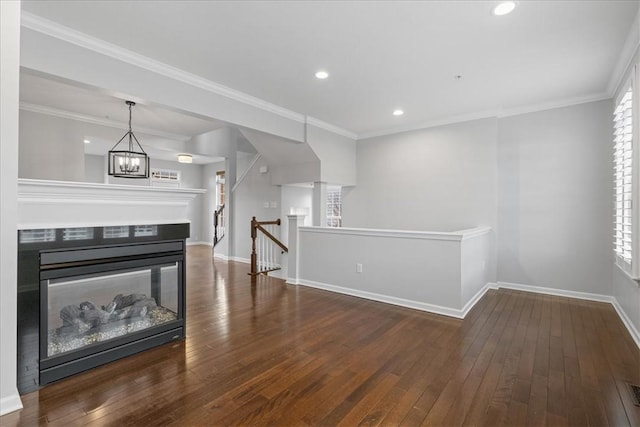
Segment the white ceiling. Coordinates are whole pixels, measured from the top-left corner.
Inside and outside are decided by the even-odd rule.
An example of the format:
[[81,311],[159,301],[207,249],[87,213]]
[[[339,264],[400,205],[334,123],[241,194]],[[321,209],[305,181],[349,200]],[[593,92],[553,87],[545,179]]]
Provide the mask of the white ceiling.
[[[296,112],[308,115],[363,136],[486,113],[497,113],[540,105],[557,105],[610,96],[611,80],[624,44],[638,10],[639,1],[519,1],[515,12],[501,18],[490,14],[495,1],[113,1],[26,1],[22,2],[24,10]],[[153,124],[163,131],[188,134],[193,132],[165,118]],[[320,68],[330,71],[330,78],[321,82],[312,76]],[[403,108],[405,115],[397,118],[390,114],[396,108]],[[34,89],[29,95],[36,104],[39,98]]]

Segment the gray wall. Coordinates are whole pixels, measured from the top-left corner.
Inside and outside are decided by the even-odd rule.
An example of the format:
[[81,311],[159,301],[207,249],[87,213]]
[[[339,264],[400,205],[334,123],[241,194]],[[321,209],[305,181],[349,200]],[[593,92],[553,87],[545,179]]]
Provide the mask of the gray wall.
[[498,281],[600,294],[610,295],[612,248],[612,148],[611,101],[603,101],[509,117],[500,120],[498,151],[499,178]]
[[497,180],[497,166],[496,145],[497,123],[495,119],[486,119],[363,140],[357,142],[357,186],[351,189],[345,189],[343,195],[343,226],[352,227],[436,231],[453,231],[483,225],[496,226]]
[[[280,208],[281,202],[280,187],[271,184],[271,167],[267,173],[260,173],[260,166],[267,166],[265,158],[260,158],[252,167],[244,178],[238,185],[233,195],[235,197],[234,226],[233,233],[229,235],[234,239],[232,256],[246,260],[250,258],[251,249],[250,223],[253,216],[262,221],[269,220],[274,220],[280,217]],[[265,203],[269,204],[269,208],[265,208]],[[238,170],[242,171],[239,165]],[[270,206],[275,203],[274,207]]]
[[83,181],[85,172],[84,165],[84,125],[79,122],[21,110],[19,118],[20,127],[19,144],[19,177],[24,178],[69,181]]
[[492,226],[497,232],[498,281],[524,285],[548,287],[571,291],[611,295],[611,226],[612,192],[611,101],[603,101],[497,119],[481,120],[368,139],[357,143],[357,186],[344,192],[343,221],[346,227],[384,228],[432,231],[450,231],[484,225]]
[[105,163],[106,161],[105,156],[93,155],[86,154],[84,157],[84,181],[91,183],[105,183]]

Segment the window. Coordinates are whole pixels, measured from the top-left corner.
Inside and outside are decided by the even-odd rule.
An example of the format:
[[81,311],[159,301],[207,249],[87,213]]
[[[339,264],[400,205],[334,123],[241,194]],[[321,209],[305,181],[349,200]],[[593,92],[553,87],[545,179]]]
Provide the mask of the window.
[[327,209],[326,214],[328,227],[342,227],[341,211],[342,207],[341,198],[341,187],[327,187],[327,201],[326,205]]
[[614,248],[617,264],[628,273],[635,276],[632,272],[638,268],[633,265],[634,253],[634,237],[633,228],[634,224],[633,185],[634,154],[633,149],[633,85],[631,84],[623,92],[616,106],[614,113],[614,186],[615,192],[614,201],[615,205],[614,212]]
[[225,204],[225,171],[217,171],[216,174],[216,209],[220,208],[221,206]]

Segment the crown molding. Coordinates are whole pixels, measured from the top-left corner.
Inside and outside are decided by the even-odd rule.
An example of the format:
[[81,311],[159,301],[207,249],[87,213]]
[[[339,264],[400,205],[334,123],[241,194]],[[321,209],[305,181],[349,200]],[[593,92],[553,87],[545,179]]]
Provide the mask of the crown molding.
[[360,140],[396,134],[443,126],[470,121],[490,118],[494,118],[498,116],[498,110],[488,110],[480,112],[462,115],[452,116],[430,121],[411,124],[404,126],[390,128],[358,134],[357,140]]
[[611,99],[611,97],[606,91],[594,94],[571,98],[567,98],[549,102],[510,108],[501,110],[497,116],[498,118],[502,118],[524,114],[533,113],[553,109],[569,107],[577,105]]
[[640,9],[634,19],[631,27],[628,33],[624,44],[613,72],[610,78],[607,88],[607,93],[612,97],[614,97],[618,89],[623,82],[626,74],[640,45]]
[[415,131],[437,127],[477,120],[494,118],[497,119],[554,109],[567,107],[610,99],[612,97],[607,93],[604,92],[585,96],[563,99],[550,102],[530,105],[505,109],[487,110],[482,112],[449,117],[427,122],[422,122],[402,127],[398,127],[377,131],[359,134],[357,139],[361,140],[407,132]]
[[145,56],[54,22],[22,10],[21,19],[21,25],[26,28],[76,45],[130,64],[182,82],[207,91],[280,116],[301,123],[305,123],[305,116],[300,114],[228,87]]
[[306,124],[310,125],[347,138],[355,140],[359,136],[355,133],[339,127],[331,124],[312,117],[307,117]]
[[[52,107],[35,104],[20,102],[20,110],[73,120],[95,125],[97,125],[119,129],[126,129],[128,125],[124,123],[64,110]],[[136,131],[140,133],[178,141],[183,142],[189,141],[191,137],[186,135],[182,135],[164,132],[142,127],[136,127]]]

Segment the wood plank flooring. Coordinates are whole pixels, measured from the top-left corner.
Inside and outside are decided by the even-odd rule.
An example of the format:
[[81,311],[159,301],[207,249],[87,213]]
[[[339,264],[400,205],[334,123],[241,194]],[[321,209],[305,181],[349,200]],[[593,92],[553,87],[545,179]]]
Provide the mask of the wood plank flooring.
[[187,339],[129,357],[58,382],[23,397],[24,410],[0,417],[1,426],[24,425],[155,425],[200,426],[223,425],[327,426],[510,425],[640,425],[640,408],[633,405],[626,383],[640,384],[640,352],[610,304],[505,290],[488,292],[463,321],[323,291],[286,285],[279,279],[260,277],[254,285],[247,274],[249,265],[211,259],[211,249],[202,245],[188,248],[187,287]]

